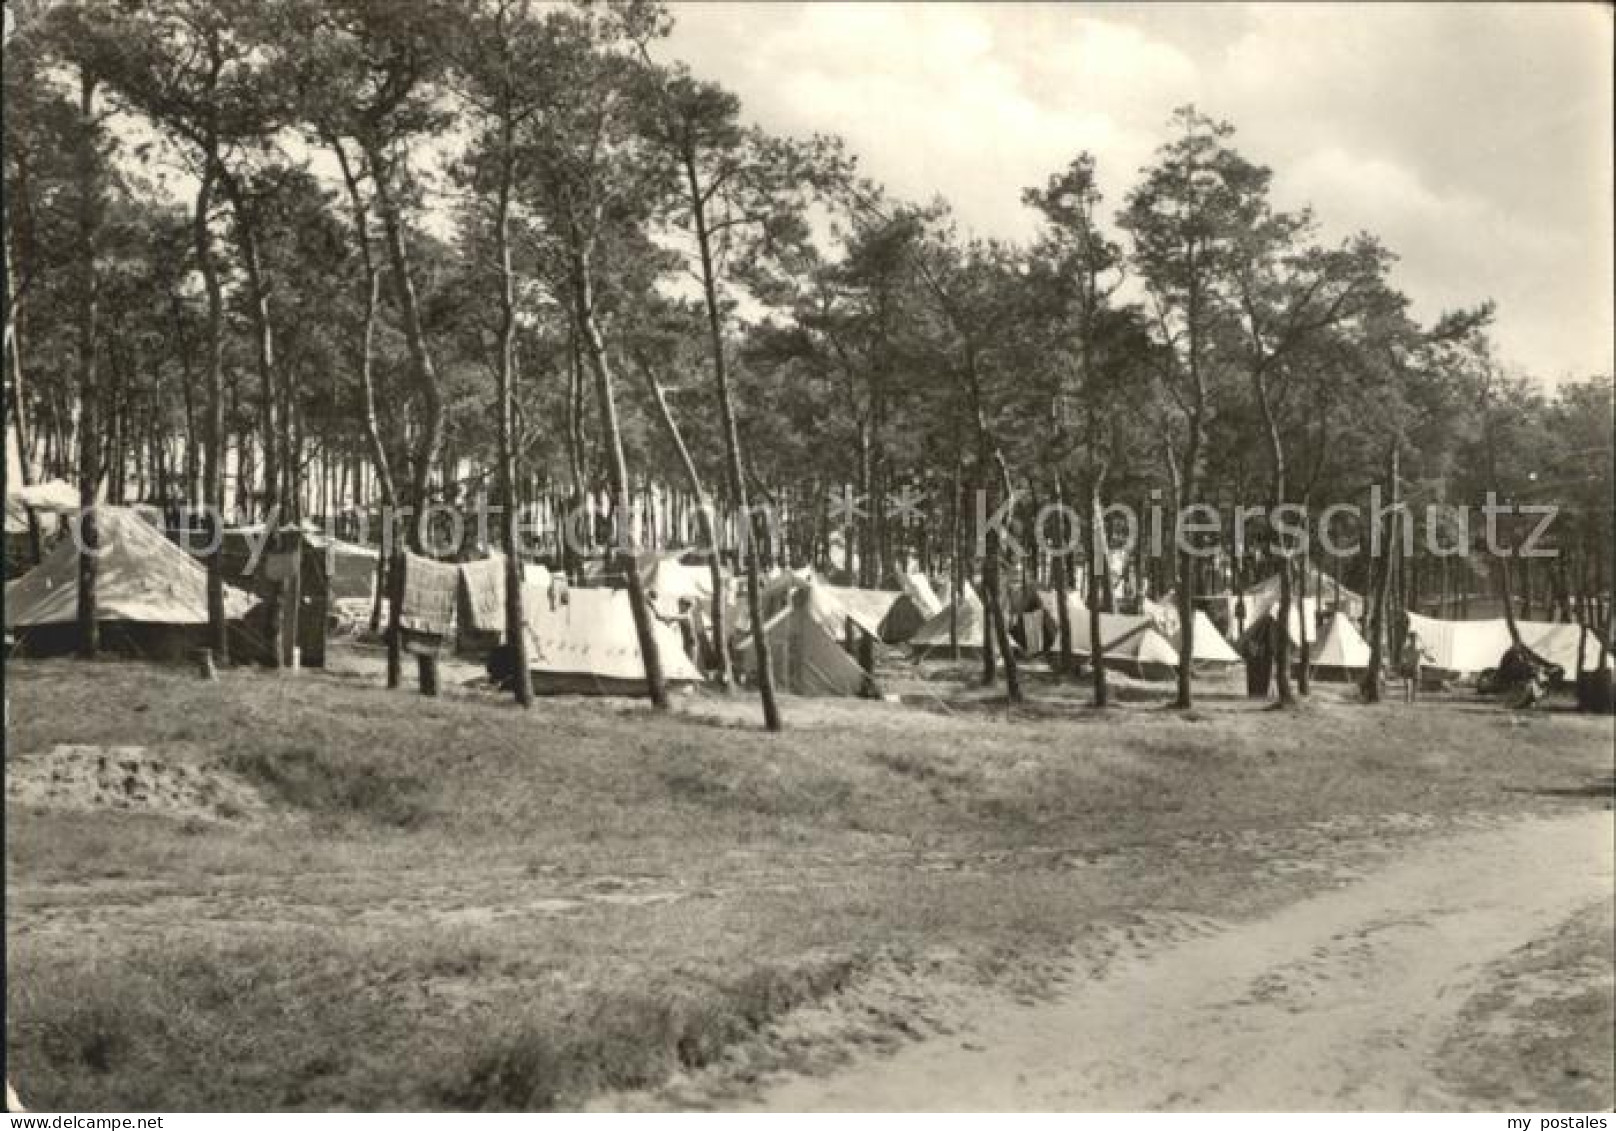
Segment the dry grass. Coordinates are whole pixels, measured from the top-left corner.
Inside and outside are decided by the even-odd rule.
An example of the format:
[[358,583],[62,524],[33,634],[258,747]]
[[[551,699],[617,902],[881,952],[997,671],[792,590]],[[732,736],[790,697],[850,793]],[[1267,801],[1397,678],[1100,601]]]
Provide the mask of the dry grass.
[[1441,1061],[1448,1084],[1476,1110],[1537,1110],[1610,1111],[1616,1099],[1616,981],[1612,972],[1611,933],[1616,909],[1608,899],[1572,918],[1553,936],[1528,945],[1489,971],[1491,987],[1468,1004],[1454,1036],[1442,1051]]
[[[1143,700],[1102,715],[1048,680],[1035,684],[1035,705],[1009,714],[991,692],[925,679],[927,705],[787,701],[788,733],[761,734],[751,701],[690,697],[667,719],[624,701],[543,701],[530,713],[464,690],[432,702],[349,678],[229,672],[215,685],[149,666],[56,662],[7,665],[14,753],[67,743],[199,748],[260,789],[278,819],[205,825],[150,815],[73,813],[8,805],[8,1050],[12,1074],[31,1104],[71,1108],[572,1107],[598,1091],[645,1087],[709,1062],[807,1000],[858,990],[866,971],[896,963],[1036,990],[1078,934],[1143,913],[1250,915],[1325,883],[1393,840],[1449,819],[1604,802],[1587,791],[1610,775],[1610,721],[1546,713],[1522,721],[1465,701],[1369,709],[1336,700],[1278,717],[1226,693],[1188,717]],[[1281,866],[1301,857],[1326,863],[1313,871]]]

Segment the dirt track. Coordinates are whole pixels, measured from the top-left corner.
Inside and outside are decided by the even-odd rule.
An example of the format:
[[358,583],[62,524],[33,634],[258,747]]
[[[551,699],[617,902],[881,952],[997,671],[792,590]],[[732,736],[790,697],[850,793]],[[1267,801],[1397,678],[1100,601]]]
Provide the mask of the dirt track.
[[966,1032],[910,1046],[889,1058],[867,1060],[835,1076],[791,1079],[761,1097],[761,1105],[774,1110],[1378,1110],[1463,1108],[1472,1102],[1444,1085],[1437,1060],[1467,1001],[1487,987],[1487,968],[1611,897],[1613,817],[1586,812],[1425,843],[1385,870],[1266,919],[1120,963],[1098,981],[1078,984],[1052,1004],[1006,1008],[976,1019]]

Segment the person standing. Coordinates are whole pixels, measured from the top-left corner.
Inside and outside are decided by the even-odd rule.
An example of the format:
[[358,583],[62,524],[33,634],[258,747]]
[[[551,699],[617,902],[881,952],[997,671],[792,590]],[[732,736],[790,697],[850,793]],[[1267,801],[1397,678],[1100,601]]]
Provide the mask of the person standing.
[[1410,628],[1403,644],[1399,658],[1399,675],[1403,679],[1405,703],[1410,704],[1416,702],[1423,661],[1429,658],[1417,633]]

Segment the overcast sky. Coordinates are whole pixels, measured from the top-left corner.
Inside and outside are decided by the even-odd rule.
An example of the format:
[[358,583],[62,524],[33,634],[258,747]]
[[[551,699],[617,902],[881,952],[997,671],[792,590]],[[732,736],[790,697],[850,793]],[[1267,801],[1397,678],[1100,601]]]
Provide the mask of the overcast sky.
[[1499,303],[1497,337],[1505,357],[1549,379],[1612,368],[1612,13],[1602,5],[1230,4],[700,3],[674,3],[677,26],[667,52],[739,93],[752,121],[785,133],[835,132],[849,141],[865,173],[907,198],[947,197],[969,229],[984,235],[1023,237],[1033,225],[1018,196],[1086,148],[1097,155],[1109,208],[1113,210],[1161,140],[1169,111],[1187,102],[1235,124],[1241,152],[1273,169],[1280,205],[1313,204],[1328,234],[1372,231],[1401,256],[1396,278],[1422,317],[1491,297]]

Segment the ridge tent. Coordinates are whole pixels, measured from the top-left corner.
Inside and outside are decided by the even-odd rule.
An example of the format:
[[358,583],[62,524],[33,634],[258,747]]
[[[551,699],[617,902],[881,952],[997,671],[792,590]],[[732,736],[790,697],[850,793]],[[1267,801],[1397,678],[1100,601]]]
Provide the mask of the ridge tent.
[[[979,598],[967,587],[962,599],[958,602],[957,639],[962,657],[980,657],[984,646],[985,610]],[[950,603],[917,629],[910,639],[909,644],[916,659],[921,659],[934,650],[946,651],[950,648],[952,611],[956,604]]]
[[847,587],[812,586],[808,588],[825,589],[830,615],[835,619],[834,632],[839,640],[844,634],[844,621],[850,620],[859,629],[877,641],[885,641],[884,629],[887,619],[899,600],[903,599],[903,593]]
[[330,595],[333,600],[346,599],[370,599],[374,597],[379,551],[369,546],[347,541],[316,531],[304,531],[304,553],[316,553],[325,563],[325,572],[330,584]]
[[895,578],[900,590],[912,601],[923,616],[928,618],[934,615],[943,608],[943,603],[937,595],[929,579],[923,574],[919,573],[898,571]]
[[[1248,621],[1241,639],[1241,652],[1260,645],[1261,635],[1268,632],[1278,610],[1270,605],[1259,615]],[[1303,611],[1293,605],[1288,616],[1288,637],[1293,657],[1299,654],[1304,622]],[[1307,631],[1310,653],[1322,635],[1318,629],[1309,627]],[[1312,626],[1318,622],[1310,616],[1305,623]],[[1308,602],[1308,610],[1312,611],[1311,598]]]
[[899,593],[880,623],[880,639],[887,644],[907,643],[921,627],[945,607],[936,595],[928,579],[923,575],[898,571],[894,577]]
[[[1574,680],[1576,675],[1579,644],[1583,627],[1575,623],[1516,620],[1517,628],[1526,647],[1542,659],[1561,668],[1567,679]],[[1583,656],[1583,671],[1598,669],[1604,650],[1598,631],[1590,627]]]
[[[1408,613],[1409,626],[1419,635],[1422,644],[1431,657],[1427,667],[1441,678],[1460,680],[1496,666],[1512,644],[1507,622],[1503,617],[1472,621],[1449,621]],[[1568,679],[1575,679],[1581,627],[1575,623],[1516,620],[1522,643],[1542,660],[1560,667]],[[1589,630],[1583,658],[1583,670],[1597,669],[1602,656],[1608,655],[1598,632]]]
[[1057,638],[1058,626],[1051,626],[1043,604],[1042,593],[1035,589],[1026,589],[1006,601],[1007,627],[1013,642],[1022,653],[1032,656],[1043,655]]
[[655,604],[659,612],[665,616],[673,616],[679,612],[679,601],[684,598],[696,604],[710,603],[712,596],[711,571],[705,562],[687,563],[684,559],[691,551],[678,551],[641,556],[639,563],[641,576],[646,592],[655,594]]
[[[1141,679],[1158,681],[1174,678],[1179,664],[1178,652],[1148,616],[1102,613],[1100,617],[1101,657],[1106,666]],[[1090,659],[1093,653],[1088,610],[1078,605],[1078,615],[1072,617],[1073,654]]]
[[6,494],[7,529],[12,529],[13,520],[20,521],[22,530],[26,528],[26,509],[30,509],[58,513],[71,513],[80,509],[80,494],[78,488],[62,480],[51,480],[41,483],[27,485],[17,484],[9,485]]
[[[958,641],[962,658],[980,658],[983,652],[987,620],[984,604],[967,582],[963,598],[958,605]],[[915,659],[922,659],[933,651],[948,653],[950,646],[950,626],[952,605],[945,607],[918,629],[909,641]]]
[[[296,558],[298,612],[288,629],[294,633],[303,666],[322,667],[334,600],[369,600],[373,597],[378,551],[326,535],[305,519],[304,523],[271,532],[263,523],[240,526],[219,531],[220,567],[227,581],[263,599],[269,597],[290,575],[292,555]],[[169,534],[185,550],[205,565],[206,533],[183,525]]]
[[28,510],[39,512],[42,529],[48,533],[53,524],[45,520],[47,515],[66,515],[76,512],[80,507],[79,489],[61,480],[52,480],[43,483],[28,485],[8,484],[5,500],[5,530],[7,534],[28,533]]
[[[766,624],[789,605],[792,593],[798,588],[811,583],[818,579],[811,565],[797,569],[782,568],[760,582],[760,602],[762,606],[762,615]],[[737,579],[735,598],[730,606],[727,621],[730,631],[732,641],[750,632],[751,624],[748,593],[746,581],[743,575]]]
[[[1045,621],[1044,632],[1047,652],[1058,653],[1060,645],[1060,616],[1058,594],[1054,591],[1039,591],[1038,597]],[[1068,590],[1066,594],[1067,613],[1074,629],[1074,648],[1076,643],[1075,630],[1076,624],[1080,617],[1086,620],[1088,613],[1087,607],[1074,590]]]
[[1337,612],[1330,615],[1315,644],[1310,645],[1310,673],[1312,678],[1325,682],[1356,682],[1369,667],[1371,648],[1345,613]]
[[[568,588],[527,582],[523,594],[529,640],[529,661],[536,694],[589,694],[642,696],[648,694],[643,661],[627,591],[602,588]],[[666,686],[671,690],[700,683],[703,678],[686,653],[679,630],[653,618],[653,626]]]
[[[1194,626],[1193,659],[1196,664],[1209,666],[1239,664],[1243,659],[1204,610],[1196,607],[1193,617]],[[1150,617],[1164,637],[1178,646],[1179,638],[1179,613],[1170,593],[1159,602],[1146,597],[1140,600],[1140,614]]]
[[[1458,680],[1497,666],[1499,660],[1512,644],[1507,624],[1503,618],[1473,621],[1446,621],[1409,612],[1407,621],[1428,654],[1427,669],[1438,678]],[[1395,668],[1394,657],[1401,642],[1394,642],[1388,656],[1388,668]]]
[[[938,612],[944,611],[954,600],[953,588],[951,582],[945,578],[942,583],[942,592],[938,599]],[[962,581],[961,590],[967,600],[979,599],[971,582],[967,579]]]
[[[1334,577],[1315,566],[1307,567],[1307,604],[1316,624],[1320,610],[1344,611],[1350,618],[1361,619],[1367,607],[1363,597],[1341,585]],[[1270,608],[1280,601],[1281,577],[1276,573],[1244,591],[1247,625],[1253,624]],[[1300,590],[1300,577],[1293,577],[1293,608],[1298,603],[1297,596]],[[1230,597],[1230,623],[1234,625],[1233,610],[1234,598]]]
[[[6,497],[5,540],[5,576],[9,580],[18,578],[42,561],[61,532],[63,520],[79,509],[79,496],[76,488],[59,479],[27,486],[8,483]],[[40,535],[40,554],[36,559],[28,520],[30,509],[35,513]]]
[[[1142,605],[1147,611],[1138,615],[1101,613],[1102,638],[1107,641],[1105,655],[1113,668],[1122,663],[1143,664],[1156,670],[1166,663],[1176,669],[1178,662],[1178,635],[1176,629],[1165,627],[1159,618],[1163,611],[1172,612],[1171,606],[1145,600]],[[1239,654],[1202,610],[1197,609],[1194,615],[1195,632],[1193,661],[1197,666],[1214,667],[1221,665],[1233,666],[1242,662]],[[1067,594],[1068,613],[1073,629],[1073,654],[1082,658],[1089,655],[1089,608],[1073,591]],[[1054,592],[1040,593],[1043,612],[1048,624],[1048,647],[1051,652],[1058,650],[1058,604]],[[1155,631],[1135,638],[1142,621]],[[1144,652],[1142,661],[1127,655],[1131,648]]]
[[[1194,634],[1192,659],[1195,664],[1210,666],[1225,665],[1232,666],[1242,663],[1242,658],[1203,610],[1197,608],[1194,613]],[[1177,632],[1166,635],[1168,639],[1177,642]]]
[[[841,604],[827,586],[809,585],[794,590],[789,607],[779,612],[765,626],[763,635],[778,688],[801,696],[858,696],[874,685],[871,678],[840,644],[841,626],[855,616]],[[755,637],[749,637],[736,645],[736,670],[749,673],[755,670]]]
[[[207,642],[207,570],[130,509],[103,505],[93,508],[100,545],[96,597],[102,643],[108,650],[165,659],[180,659]],[[5,624],[29,654],[60,654],[77,649],[78,543],[76,536],[62,538],[39,566],[6,587]],[[227,585],[224,593],[225,615],[245,652],[256,651],[241,622],[258,602],[251,596]]]

